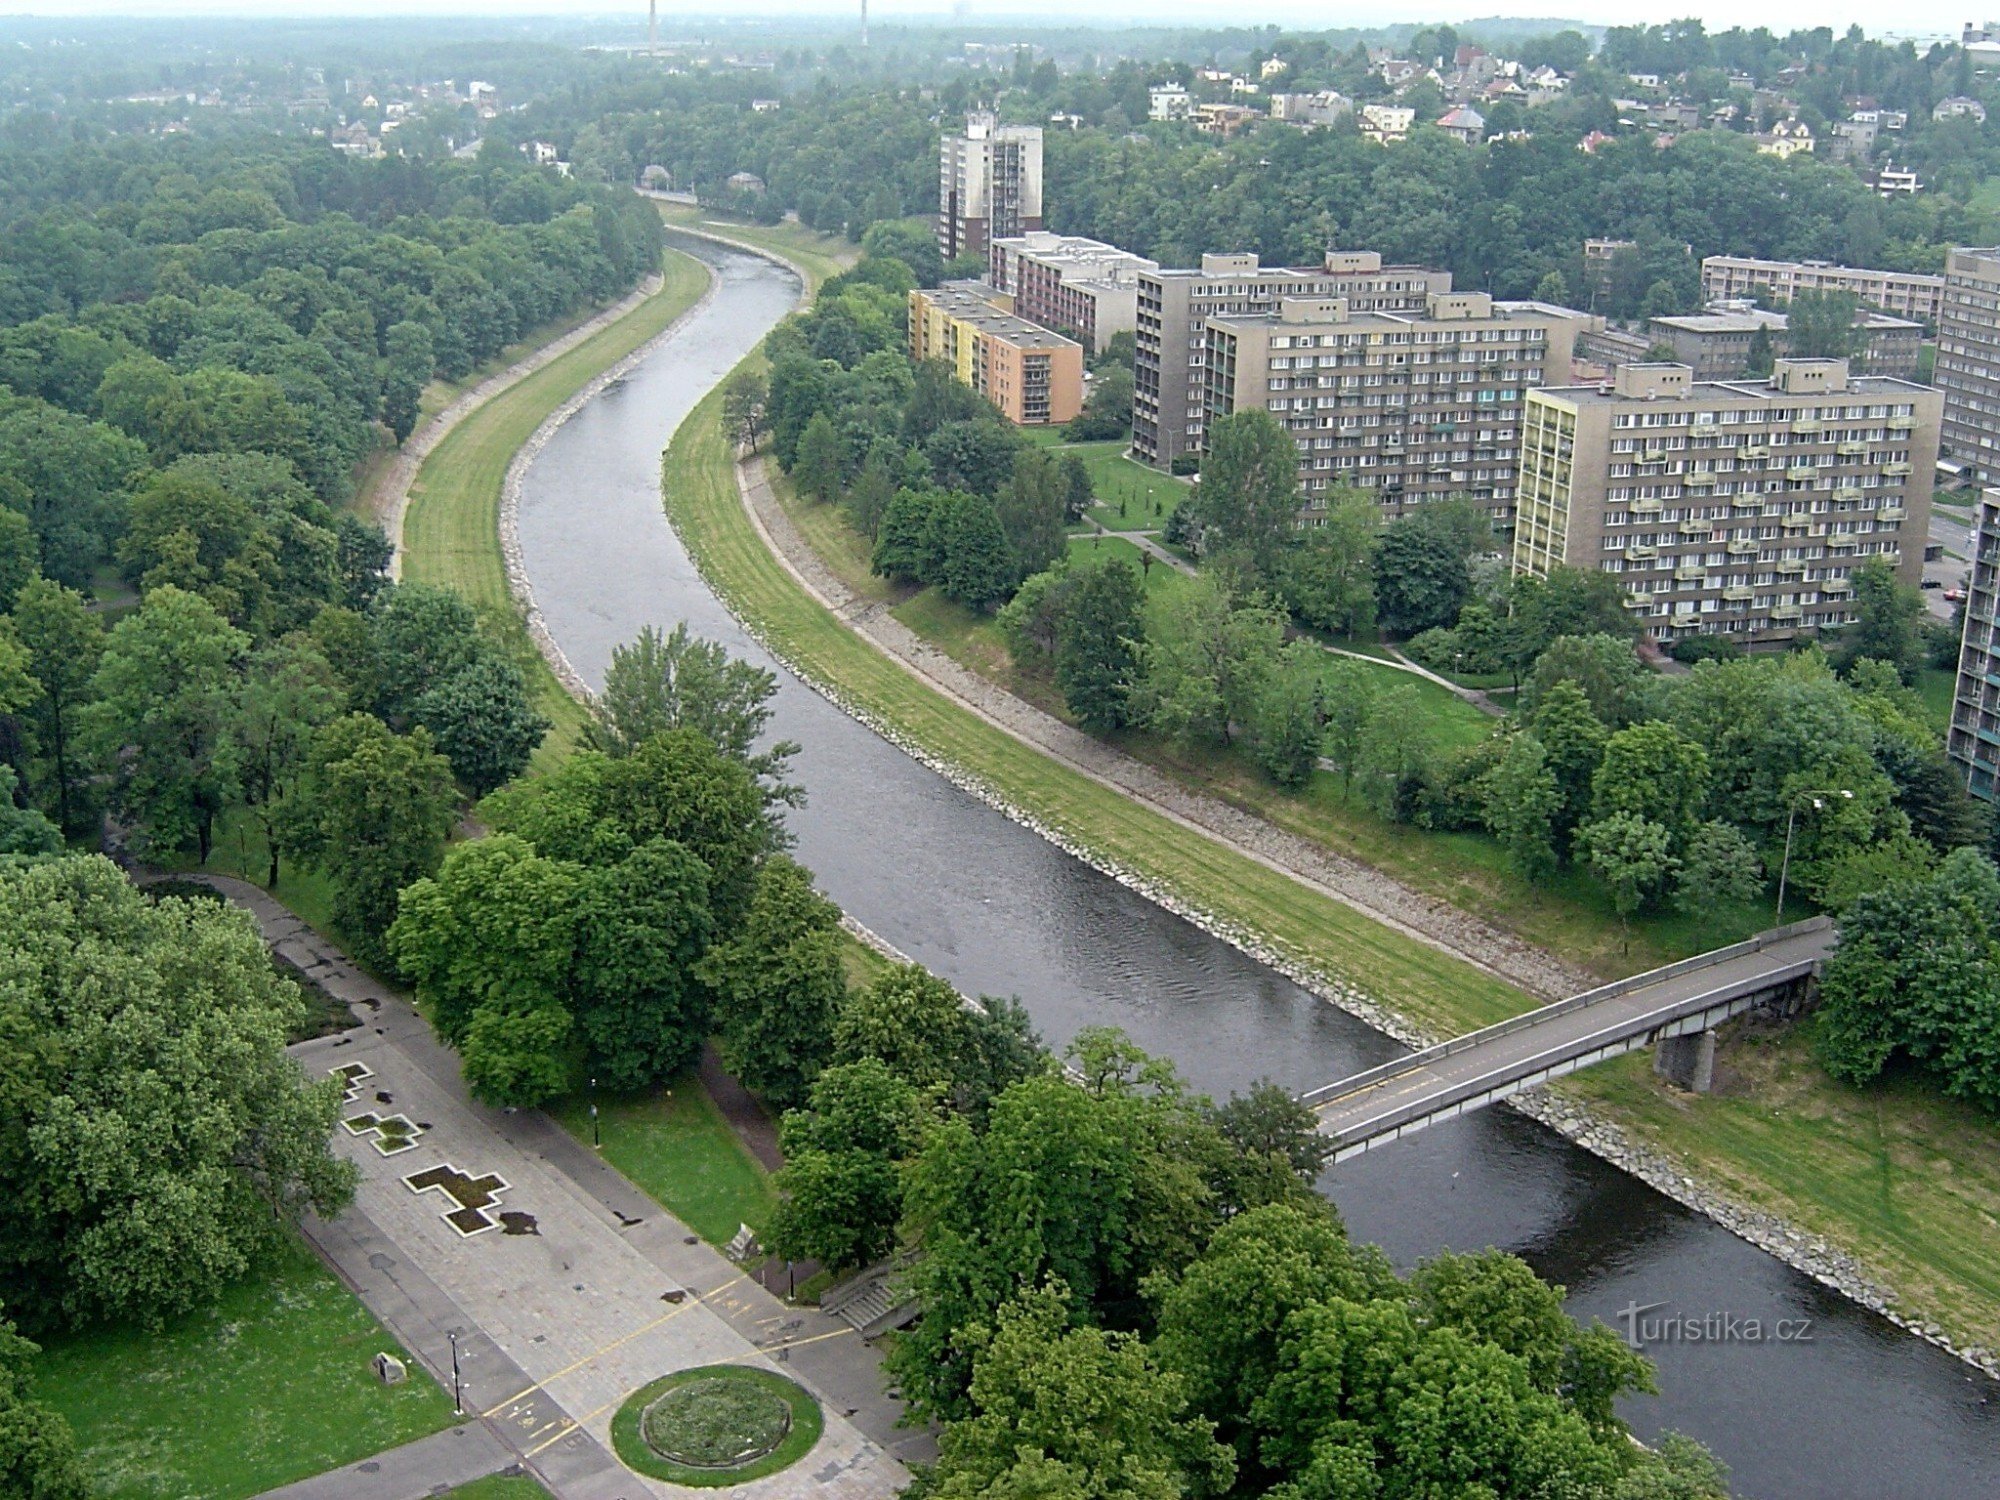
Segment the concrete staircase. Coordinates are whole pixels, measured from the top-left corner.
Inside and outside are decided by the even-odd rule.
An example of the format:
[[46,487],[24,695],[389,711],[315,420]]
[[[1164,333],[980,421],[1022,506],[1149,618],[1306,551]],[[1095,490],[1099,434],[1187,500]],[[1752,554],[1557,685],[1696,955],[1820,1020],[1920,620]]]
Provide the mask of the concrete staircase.
[[919,1315],[922,1305],[912,1294],[894,1283],[895,1265],[883,1263],[863,1270],[821,1297],[821,1310],[842,1320],[866,1339],[906,1325]]

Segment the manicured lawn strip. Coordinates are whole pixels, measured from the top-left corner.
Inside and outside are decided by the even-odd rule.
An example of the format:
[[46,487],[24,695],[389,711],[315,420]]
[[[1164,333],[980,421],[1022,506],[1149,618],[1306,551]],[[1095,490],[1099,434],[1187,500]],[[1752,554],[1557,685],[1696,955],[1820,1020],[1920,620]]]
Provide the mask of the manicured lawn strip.
[[[692,1072],[667,1087],[635,1095],[599,1094],[600,1128],[604,1158],[713,1245],[726,1245],[744,1222],[761,1232],[777,1199],[768,1176],[741,1143]],[[546,1107],[548,1113],[581,1141],[592,1138],[588,1095],[576,1095]]]
[[1857,1252],[1898,1290],[1902,1300],[1967,1342],[1994,1348],[2000,1336],[2000,1155],[1992,1151],[1992,1118],[1949,1098],[1915,1073],[1898,1074],[1863,1092],[1832,1083],[1812,1059],[1806,1032],[1795,1029],[1747,1034],[1724,1046],[1719,1062],[1722,1092],[1698,1097],[1663,1090],[1653,1078],[1647,1054],[1634,1054],[1574,1075],[1561,1086],[1610,1110],[1668,1152],[1741,1200],[1770,1209]]
[[806,274],[808,296],[816,292],[821,282],[852,267],[860,259],[860,247],[842,238],[823,235],[797,224],[761,225],[717,218],[709,211],[682,204],[658,203],[663,220],[670,226],[696,229],[772,252],[790,261]]
[[[526,637],[507,585],[497,532],[501,487],[509,462],[544,419],[584,384],[659,333],[700,297],[708,282],[707,268],[690,256],[669,249],[663,263],[663,289],[625,317],[485,403],[437,445],[417,473],[405,519],[403,576],[407,581],[440,584],[456,589],[492,620],[506,622]],[[534,768],[546,771],[575,745],[586,714],[531,648],[518,653],[530,672],[536,703],[555,725],[537,753]]]
[[[650,1383],[628,1397],[612,1420],[613,1447],[624,1464],[640,1473],[690,1487],[728,1487],[773,1474],[797,1462],[811,1451],[823,1433],[823,1416],[818,1403],[802,1386],[773,1371],[752,1365],[716,1365],[675,1372]],[[714,1376],[757,1385],[782,1397],[790,1408],[790,1428],[775,1449],[761,1458],[727,1469],[699,1469],[667,1460],[647,1445],[641,1430],[645,1408],[671,1388]]]
[[[84,1452],[98,1500],[235,1500],[305,1478],[436,1432],[454,1422],[449,1398],[300,1242],[288,1239],[267,1272],[226,1292],[217,1304],[156,1332],[122,1325],[51,1340],[36,1363],[38,1396],[69,1418]],[[412,1364],[409,1381],[387,1388],[377,1381],[368,1362],[384,1350]]]
[[[268,844],[258,822],[245,807],[231,806],[218,817],[208,862],[202,865],[193,855],[160,857],[156,861],[160,868],[177,872],[233,876],[263,887],[268,871]],[[267,890],[315,930],[332,935],[335,931],[332,916],[333,887],[325,875],[295,860],[281,860],[279,882]]]
[[523,1476],[493,1475],[450,1491],[445,1500],[547,1500],[547,1492],[534,1478]]
[[1922,698],[1930,721],[1941,735],[1948,733],[1953,707],[1957,673],[1950,668],[1926,668],[1919,672],[1916,687]]
[[1071,838],[1270,938],[1303,963],[1349,980],[1438,1030],[1456,1031],[1514,1014],[1531,1003],[1527,995],[1463,963],[1418,944],[1343,906],[1069,770],[915,683],[908,673],[853,635],[805,593],[766,548],[741,508],[715,394],[685,421],[668,452],[664,486],[669,512],[716,587],[763,630],[777,649],[812,675],[838,686],[881,721],[953,760]]

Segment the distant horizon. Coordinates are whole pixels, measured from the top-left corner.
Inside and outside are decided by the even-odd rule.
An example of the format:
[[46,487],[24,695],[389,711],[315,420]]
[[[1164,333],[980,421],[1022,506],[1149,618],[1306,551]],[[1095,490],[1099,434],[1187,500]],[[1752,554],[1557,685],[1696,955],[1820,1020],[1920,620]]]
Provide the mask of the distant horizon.
[[[1966,5],[1944,6],[1932,0],[1899,10],[1894,27],[1878,27],[1879,9],[1848,0],[1828,5],[1805,0],[1775,0],[1747,18],[1740,7],[1713,0],[1657,0],[1616,6],[1616,14],[1554,17],[1548,0],[1490,0],[1476,17],[1450,16],[1425,0],[1400,0],[1353,9],[1352,14],[1280,0],[1266,9],[1236,18],[1238,26],[1275,25],[1297,31],[1364,30],[1406,24],[1472,25],[1482,21],[1546,20],[1597,27],[1663,22],[1694,15],[1714,32],[1745,24],[1766,26],[1776,33],[1827,25],[1839,33],[1858,23],[1873,38],[1957,39],[1970,15]],[[0,23],[22,20],[212,20],[283,21],[356,19],[545,20],[569,25],[645,15],[643,3],[562,12],[543,0],[347,0],[331,7],[308,0],[39,0],[27,6],[0,1]],[[1143,6],[1110,6],[1083,20],[1062,0],[1011,0],[990,10],[971,3],[941,7],[936,0],[869,0],[871,22],[905,22],[987,28],[1012,24],[1074,28],[1220,29],[1213,7],[1190,0],[1151,0]],[[827,0],[757,0],[750,4],[712,8],[661,8],[661,24],[720,21],[828,19],[858,12],[859,4]]]

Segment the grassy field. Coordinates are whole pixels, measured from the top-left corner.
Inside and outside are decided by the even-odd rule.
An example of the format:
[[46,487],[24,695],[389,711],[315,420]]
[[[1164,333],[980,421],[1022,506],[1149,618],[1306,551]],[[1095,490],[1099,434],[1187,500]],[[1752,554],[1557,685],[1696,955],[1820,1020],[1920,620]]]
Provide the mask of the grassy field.
[[853,266],[860,257],[860,247],[839,238],[822,235],[795,223],[760,225],[715,217],[708,212],[687,204],[658,204],[664,221],[671,227],[694,228],[771,252],[791,262],[806,274],[809,294],[816,291],[821,282]]
[[547,1500],[547,1491],[533,1478],[525,1476],[493,1475],[450,1491],[445,1500]]
[[1948,732],[1953,706],[1957,672],[1948,668],[1926,668],[1919,672],[1916,687],[1922,698],[1930,721],[1941,735]]
[[[713,1245],[726,1245],[743,1222],[762,1231],[777,1200],[768,1176],[751,1156],[692,1073],[670,1087],[634,1096],[602,1095],[599,1100],[602,1149],[607,1161]],[[573,1097],[547,1111],[583,1142],[592,1139],[588,1098]]]
[[1029,440],[1052,451],[1081,457],[1090,475],[1097,503],[1092,507],[1089,517],[1110,530],[1156,530],[1164,527],[1168,515],[1190,491],[1187,482],[1162,474],[1125,456],[1125,444],[1117,440],[1075,444],[1062,441],[1060,428],[1026,428]]
[[2000,1164],[1991,1117],[1943,1097],[1933,1084],[1906,1072],[1862,1092],[1835,1084],[1815,1064],[1803,1029],[1740,1032],[1719,1051],[1717,1093],[1698,1097],[1663,1089],[1652,1076],[1648,1055],[1635,1054],[1573,1076],[1562,1087],[1612,1112],[1740,1200],[1766,1208],[1855,1250],[1896,1288],[1903,1301],[1973,1342],[1994,1348],[2000,1337]]
[[38,1394],[70,1420],[86,1458],[97,1500],[240,1500],[438,1431],[453,1422],[449,1397],[419,1368],[403,1386],[383,1387],[368,1365],[377,1351],[404,1354],[352,1295],[300,1243],[290,1241],[266,1274],[232,1289],[214,1306],[155,1333],[119,1326],[50,1341],[37,1363]]
[[[481,406],[440,442],[417,472],[404,525],[404,579],[453,587],[493,619],[519,619],[507,585],[497,535],[501,485],[509,461],[542,421],[582,385],[660,332],[699,298],[707,284],[707,270],[691,257],[670,249],[665,256],[663,289],[639,308]],[[555,763],[575,744],[585,713],[532,651],[528,651],[536,703],[555,725],[535,758],[539,770]]]
[[[156,860],[161,868],[181,873],[195,872],[236,877],[263,887],[268,871],[268,845],[261,828],[248,809],[238,806],[227,809],[218,819],[209,859],[204,866],[192,856]],[[281,861],[279,882],[268,890],[315,930],[332,933],[332,887],[324,875],[295,861]]]

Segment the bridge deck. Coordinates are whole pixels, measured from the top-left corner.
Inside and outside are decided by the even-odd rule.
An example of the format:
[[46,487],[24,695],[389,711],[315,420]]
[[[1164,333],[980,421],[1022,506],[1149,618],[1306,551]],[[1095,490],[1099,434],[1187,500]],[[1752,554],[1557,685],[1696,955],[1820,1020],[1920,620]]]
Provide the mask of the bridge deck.
[[1579,1060],[1589,1061],[1631,1047],[1656,1030],[1813,973],[1834,944],[1833,926],[1823,918],[1772,932],[1745,943],[1573,997],[1302,1096],[1320,1115],[1320,1129],[1340,1142],[1345,1156],[1374,1136],[1412,1128],[1458,1101],[1490,1102],[1522,1079],[1534,1081]]

